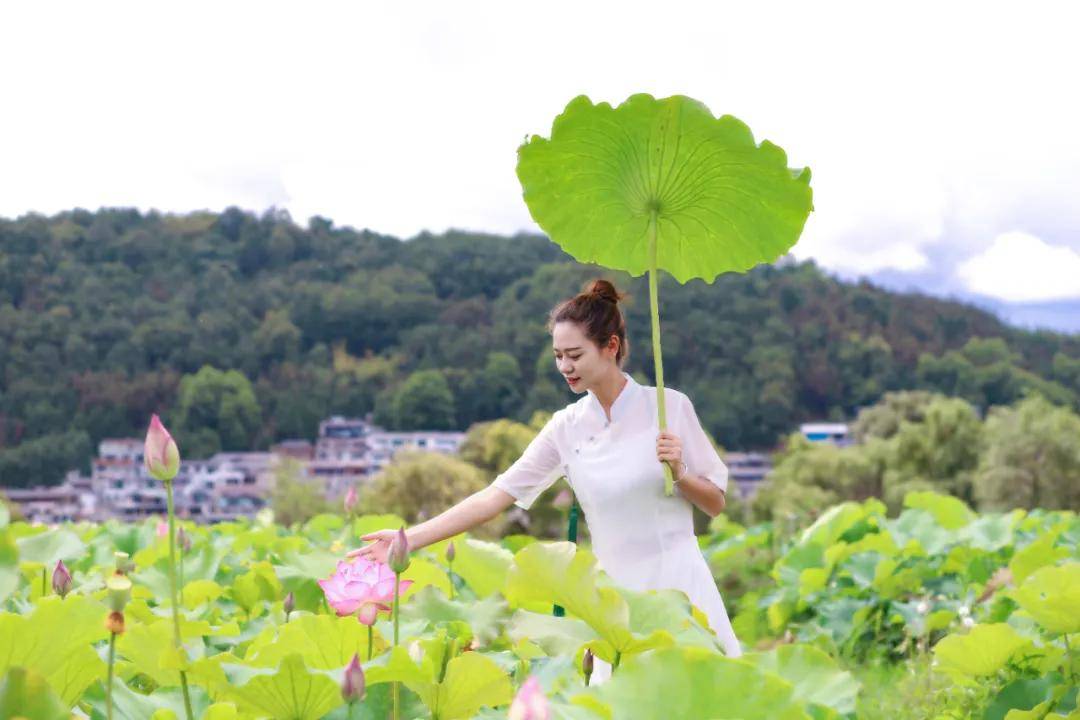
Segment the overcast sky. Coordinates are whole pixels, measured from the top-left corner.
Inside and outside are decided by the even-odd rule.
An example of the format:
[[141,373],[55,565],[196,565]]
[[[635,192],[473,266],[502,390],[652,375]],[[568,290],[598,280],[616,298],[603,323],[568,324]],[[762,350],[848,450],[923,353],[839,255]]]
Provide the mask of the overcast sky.
[[455,228],[508,233],[533,228],[514,171],[516,148],[528,133],[548,135],[551,121],[576,94],[617,104],[634,92],[691,95],[718,114],[733,114],[788,152],[790,166],[811,166],[816,208],[794,253],[848,277],[863,274],[910,281],[935,294],[975,294],[1012,302],[1080,300],[1080,47],[1077,3],[818,3],[542,2],[336,3],[140,2],[21,3],[0,9],[0,216],[116,205],[166,210],[284,207],[302,224],[313,214],[399,236]]

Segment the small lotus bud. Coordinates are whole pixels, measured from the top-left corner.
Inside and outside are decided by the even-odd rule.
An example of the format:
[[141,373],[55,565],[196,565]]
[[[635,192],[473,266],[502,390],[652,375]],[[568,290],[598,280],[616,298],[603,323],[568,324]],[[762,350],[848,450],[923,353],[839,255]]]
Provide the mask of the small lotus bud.
[[456,552],[455,547],[453,541],[450,541],[447,546],[445,556],[448,563],[452,563],[456,557]]
[[289,591],[286,595],[283,602],[283,609],[287,618],[295,608],[295,597],[293,592]]
[[72,577],[61,559],[56,565],[52,577],[52,587],[55,593],[64,598],[72,588]]
[[177,529],[177,545],[186,553],[190,552],[192,545],[192,541],[189,535],[185,531],[183,527]]
[[105,626],[108,631],[117,635],[123,634],[125,630],[125,622],[124,613],[117,611],[113,611],[106,617]]
[[586,649],[582,662],[582,669],[587,681],[592,674],[594,669],[594,655],[591,649]]
[[362,699],[365,693],[365,676],[357,654],[354,654],[353,658],[344,671],[341,688],[342,697],[348,703],[358,702]]
[[389,550],[387,563],[394,573],[401,575],[410,565],[409,548],[408,539],[402,526],[392,542]]
[[158,414],[153,414],[144,443],[144,464],[148,473],[154,478],[164,482],[170,482],[176,475],[179,469],[180,458],[177,446],[175,442],[160,420]]
[[544,695],[538,679],[534,676],[530,676],[521,686],[510,707],[507,720],[550,720],[550,711],[547,699]]
[[132,586],[131,580],[124,575],[120,574],[114,574],[108,578],[106,583],[107,593],[107,602],[110,608],[115,612],[119,613],[123,611],[127,603],[130,599]]
[[351,486],[345,494],[343,502],[343,507],[346,515],[352,515],[358,504],[358,494],[355,486]]

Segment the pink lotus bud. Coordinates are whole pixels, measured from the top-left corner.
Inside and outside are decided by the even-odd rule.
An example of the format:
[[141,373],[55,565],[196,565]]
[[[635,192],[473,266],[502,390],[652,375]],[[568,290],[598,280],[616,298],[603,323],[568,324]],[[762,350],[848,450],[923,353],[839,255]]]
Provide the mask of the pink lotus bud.
[[448,563],[453,563],[456,556],[456,552],[453,541],[450,541],[446,549],[446,559]]
[[353,658],[349,664],[345,669],[342,681],[341,691],[343,699],[348,703],[356,702],[361,700],[365,693],[365,678],[363,670],[359,660],[358,655],[354,654]]
[[346,493],[344,499],[343,504],[344,510],[346,515],[352,515],[358,504],[358,494],[355,486],[351,486]]
[[389,550],[387,562],[393,572],[400,575],[410,566],[409,547],[407,536],[402,526],[392,542]]
[[583,657],[582,666],[583,673],[585,676],[587,684],[593,672],[594,668],[594,655],[590,649],[587,649]]
[[190,551],[192,546],[192,542],[190,536],[185,531],[183,527],[177,529],[177,545],[186,553]]
[[160,481],[169,482],[175,477],[179,469],[180,461],[179,452],[175,442],[160,420],[157,414],[154,414],[147,432],[144,445],[144,464],[149,474]]
[[72,588],[72,576],[61,559],[56,565],[52,577],[52,586],[54,591],[63,598]]
[[291,590],[285,597],[283,603],[283,609],[287,617],[295,608],[295,598],[294,594]]
[[550,720],[550,711],[547,699],[544,695],[538,679],[534,676],[530,676],[522,685],[509,708],[508,720]]
[[168,537],[168,522],[163,520],[158,522],[156,526],[156,536],[163,539]]

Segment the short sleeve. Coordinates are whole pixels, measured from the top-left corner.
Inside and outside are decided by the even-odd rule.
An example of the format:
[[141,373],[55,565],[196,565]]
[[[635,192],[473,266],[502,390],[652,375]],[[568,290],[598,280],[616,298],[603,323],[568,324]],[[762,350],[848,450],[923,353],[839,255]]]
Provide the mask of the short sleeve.
[[684,395],[681,399],[681,422],[683,434],[680,438],[683,445],[683,458],[689,473],[706,478],[726,493],[728,484],[729,471],[703,429],[691,401]]
[[553,485],[563,474],[561,463],[561,456],[555,440],[555,430],[558,416],[557,412],[530,443],[522,454],[507,470],[496,477],[491,484],[514,497],[518,507],[527,510],[541,493]]

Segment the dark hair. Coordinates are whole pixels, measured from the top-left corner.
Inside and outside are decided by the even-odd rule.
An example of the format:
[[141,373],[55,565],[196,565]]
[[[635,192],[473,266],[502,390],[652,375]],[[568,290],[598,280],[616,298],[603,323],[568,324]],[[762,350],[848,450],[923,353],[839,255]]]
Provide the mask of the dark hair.
[[556,305],[551,311],[547,324],[549,333],[557,322],[570,321],[576,323],[581,327],[585,335],[600,348],[604,348],[613,334],[620,341],[616,356],[616,363],[621,366],[629,352],[625,319],[617,303],[627,296],[618,292],[612,283],[603,279],[595,279],[585,285],[583,292]]

